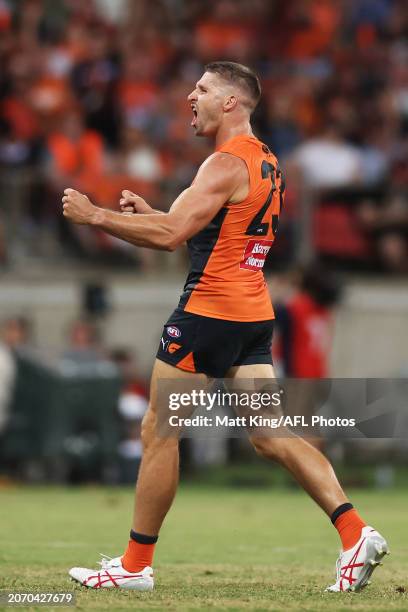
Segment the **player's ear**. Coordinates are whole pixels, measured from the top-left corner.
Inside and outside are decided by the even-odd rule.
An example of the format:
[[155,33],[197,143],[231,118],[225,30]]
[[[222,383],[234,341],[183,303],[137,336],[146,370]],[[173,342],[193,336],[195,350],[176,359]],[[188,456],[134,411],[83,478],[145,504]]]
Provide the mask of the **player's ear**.
[[235,108],[237,104],[237,100],[236,96],[232,95],[231,95],[225,100],[224,105],[224,110],[225,112],[229,112]]

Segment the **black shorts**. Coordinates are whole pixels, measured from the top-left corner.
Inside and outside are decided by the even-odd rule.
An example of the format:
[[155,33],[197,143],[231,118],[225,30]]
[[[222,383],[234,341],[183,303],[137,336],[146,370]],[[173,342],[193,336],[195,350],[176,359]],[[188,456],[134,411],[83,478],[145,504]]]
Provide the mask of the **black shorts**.
[[177,308],[164,326],[163,333],[158,350],[157,358],[183,370],[192,372],[203,373],[210,377],[221,378],[225,377],[229,369],[233,366],[256,364],[272,364],[271,345],[274,320],[251,322],[237,322],[207,317],[187,312],[181,309]]

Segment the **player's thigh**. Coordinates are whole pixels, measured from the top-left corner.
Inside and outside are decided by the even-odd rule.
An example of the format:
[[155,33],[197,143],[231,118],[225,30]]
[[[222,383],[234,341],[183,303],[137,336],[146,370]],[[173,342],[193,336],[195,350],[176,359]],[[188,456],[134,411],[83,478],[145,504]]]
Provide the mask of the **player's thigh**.
[[[249,405],[247,408],[236,407],[236,411],[239,416],[245,416],[247,419],[251,414],[255,414],[260,417],[273,418],[278,418],[282,413],[280,386],[276,378],[272,364],[260,363],[232,367],[228,373],[228,377],[233,379],[232,383],[234,390],[239,390],[239,392],[249,392],[257,403]],[[276,445],[276,436],[277,432],[268,427],[262,425],[252,427],[248,432],[248,436],[250,441],[257,451],[262,448]],[[267,396],[270,400],[261,405],[258,402],[261,393],[266,400]],[[256,411],[251,407],[256,404]]]
[[[159,431],[165,431],[165,425],[169,415],[169,390],[177,389],[178,392],[182,393],[196,387],[202,387],[207,384],[207,379],[206,375],[187,372],[158,359],[156,359],[153,367],[150,386],[150,394],[149,405],[142,422],[142,438],[144,443],[148,443],[151,439],[160,436]],[[187,418],[192,414],[194,407],[187,406],[180,411],[180,415]]]
[[267,379],[275,380],[276,378],[273,366],[269,363],[257,363],[259,364],[254,364],[235,366],[231,367],[228,372],[227,377],[234,379],[246,379],[248,382],[253,381],[253,388],[257,388],[255,381],[260,380],[269,380]]
[[253,392],[254,399],[261,394],[268,394],[271,398],[271,403],[273,402],[270,408],[268,406],[256,409],[261,412],[270,413],[275,413],[280,412],[281,408],[279,404],[279,411],[276,410],[277,406],[274,404],[277,400],[276,394],[280,394],[281,388],[276,378],[272,364],[268,363],[260,363],[232,367],[228,372],[228,378],[232,379],[231,386],[234,390],[244,391],[249,393]]

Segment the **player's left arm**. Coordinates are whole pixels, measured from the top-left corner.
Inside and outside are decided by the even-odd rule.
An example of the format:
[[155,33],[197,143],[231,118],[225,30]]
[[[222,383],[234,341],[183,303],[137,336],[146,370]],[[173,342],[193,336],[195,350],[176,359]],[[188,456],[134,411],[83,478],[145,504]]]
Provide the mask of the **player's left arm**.
[[86,196],[72,189],[65,189],[63,200],[63,215],[75,223],[91,225],[102,229],[108,233],[135,245],[156,249],[172,251],[206,226],[226,202],[241,200],[246,194],[242,195],[243,190],[248,190],[248,173],[245,163],[241,159],[226,153],[215,153],[208,158],[200,168],[192,185],[180,194],[171,207],[168,213],[160,214],[126,215],[94,206]]

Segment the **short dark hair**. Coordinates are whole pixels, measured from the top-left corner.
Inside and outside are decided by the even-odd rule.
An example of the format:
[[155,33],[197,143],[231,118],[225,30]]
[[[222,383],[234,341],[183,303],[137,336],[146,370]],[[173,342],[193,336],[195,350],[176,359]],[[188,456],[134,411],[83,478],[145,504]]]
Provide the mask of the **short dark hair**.
[[226,80],[239,86],[248,94],[250,103],[250,109],[251,113],[256,107],[261,97],[261,85],[258,77],[252,69],[244,65],[235,62],[227,61],[217,61],[206,64],[205,69],[206,72],[216,73]]

